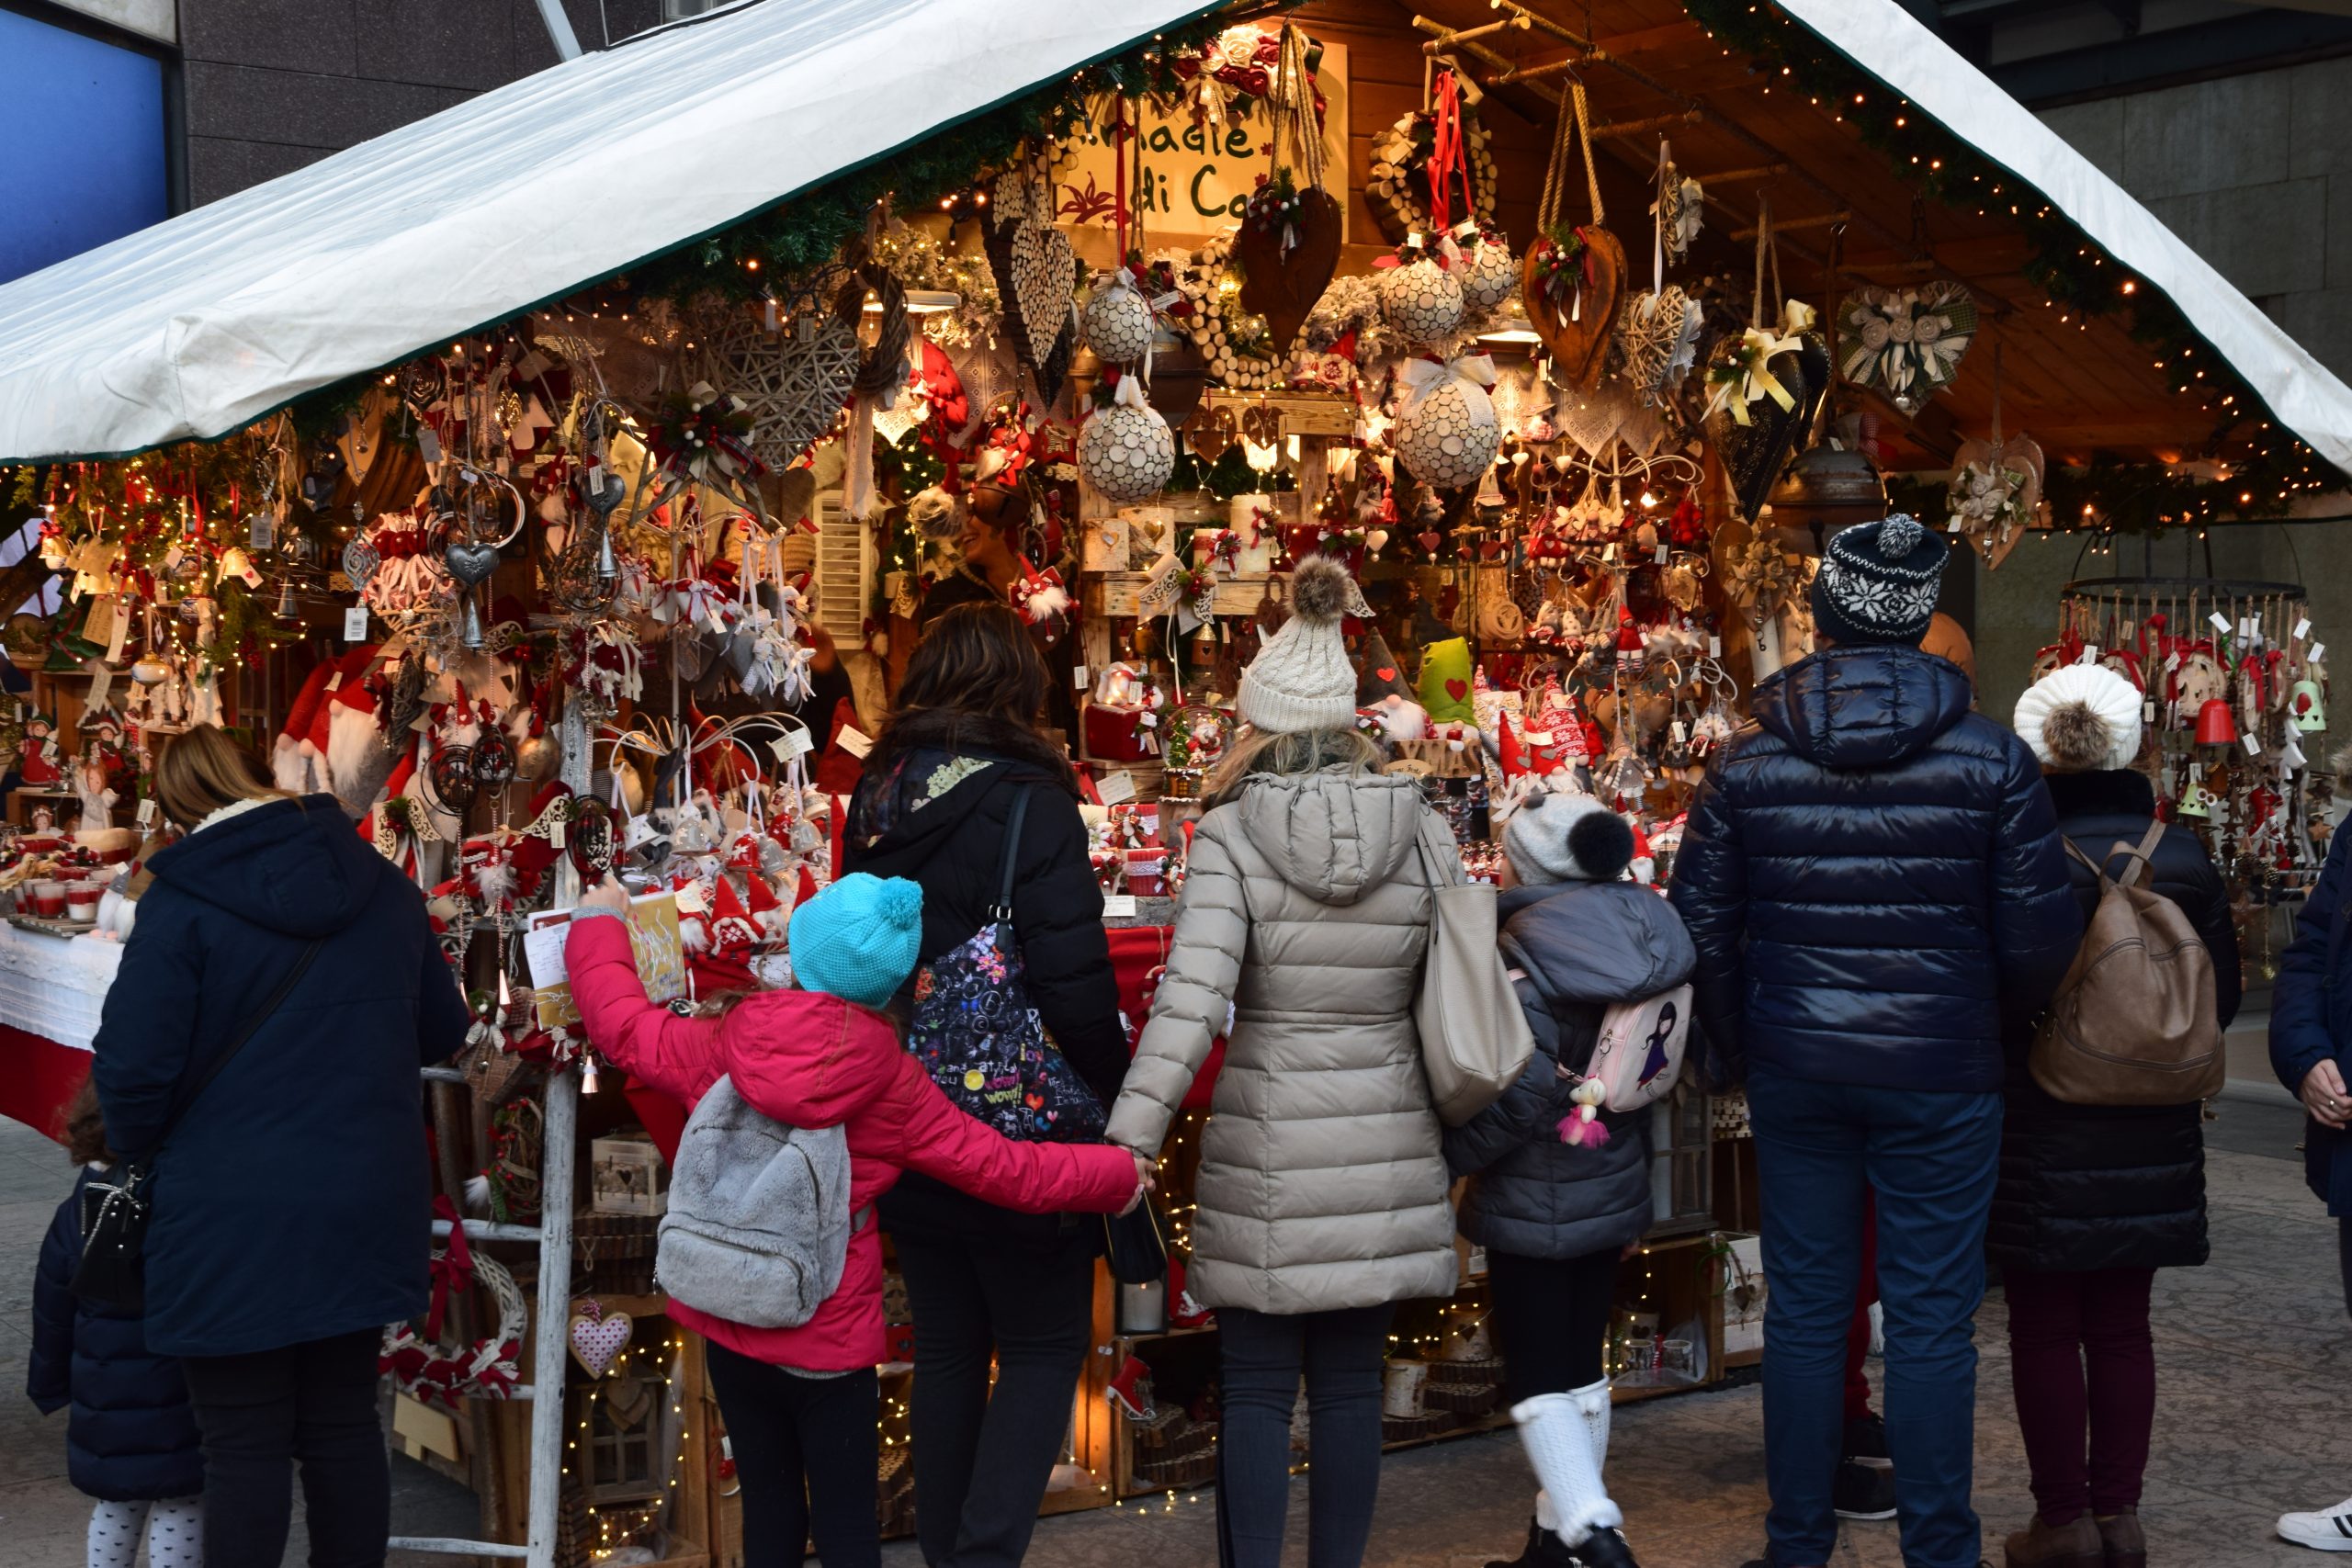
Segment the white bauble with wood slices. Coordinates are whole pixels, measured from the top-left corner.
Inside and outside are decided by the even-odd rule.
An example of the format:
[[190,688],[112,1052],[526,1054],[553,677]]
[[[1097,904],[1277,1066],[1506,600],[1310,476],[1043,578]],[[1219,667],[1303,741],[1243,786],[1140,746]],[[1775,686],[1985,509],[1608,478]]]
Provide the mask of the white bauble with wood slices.
[[1095,409],[1080,432],[1077,457],[1080,476],[1105,497],[1123,502],[1143,501],[1159,494],[1173,471],[1176,455],[1173,436],[1164,418],[1144,400],[1140,378],[1131,374],[1120,376],[1113,403]]

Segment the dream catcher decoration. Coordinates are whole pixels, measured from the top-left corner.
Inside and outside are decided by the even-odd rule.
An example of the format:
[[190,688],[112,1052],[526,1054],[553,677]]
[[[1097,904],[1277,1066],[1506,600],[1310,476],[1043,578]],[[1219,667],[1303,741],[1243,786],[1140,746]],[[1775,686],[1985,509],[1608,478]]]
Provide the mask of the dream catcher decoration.
[[1963,283],[1944,280],[1907,288],[1865,288],[1848,297],[1840,308],[1841,375],[1849,383],[1883,392],[1902,412],[1910,413],[1955,379],[1959,365],[1973,343],[1979,322],[1977,308]]
[[[1604,228],[1605,213],[1593,160],[1588,100],[1582,84],[1573,84],[1559,118],[1537,218],[1539,239],[1529,248],[1522,265],[1522,294],[1530,322],[1552,358],[1554,382],[1564,388],[1591,388],[1605,368],[1607,351],[1623,299],[1627,262],[1622,243]],[[1562,209],[1571,141],[1580,144],[1591,215],[1589,225],[1570,226]]]
[[1286,355],[1306,320],[1336,273],[1342,240],[1342,210],[1325,186],[1325,152],[1308,42],[1296,27],[1286,22],[1281,30],[1278,62],[1268,98],[1270,175],[1246,203],[1231,255],[1243,278],[1238,297],[1244,309],[1264,319],[1274,355]]
[[[1759,211],[1755,287],[1750,326],[1736,337],[1726,337],[1711,356],[1706,374],[1710,394],[1702,421],[1707,437],[1723,458],[1743,516],[1752,521],[1758,515],[1793,447],[1827,389],[1828,368],[1826,346],[1815,330],[1815,312],[1802,301],[1782,295],[1768,208]],[[1767,276],[1774,296],[1785,299],[1778,325],[1766,324]]]
[[1493,223],[1498,180],[1488,136],[1478,118],[1476,88],[1448,70],[1437,73],[1430,107],[1405,116],[1374,140],[1364,196],[1377,226],[1391,243],[1401,243],[1411,234],[1439,229],[1429,198],[1433,178],[1449,188],[1448,206],[1484,224]]
[[1990,440],[1963,442],[1955,456],[1955,470],[1948,491],[1949,530],[1966,538],[1991,569],[2004,561],[2033,522],[2041,507],[2046,461],[2040,445],[2022,434],[2005,439],[2002,418],[2002,348],[1996,340],[1994,350],[1993,405]]
[[1041,144],[1033,156],[997,179],[989,213],[981,218],[982,243],[999,284],[1007,333],[1036,381],[1042,402],[1049,404],[1057,397],[1071,359],[1077,333],[1072,294],[1079,269],[1069,238],[1056,223],[1049,144]]

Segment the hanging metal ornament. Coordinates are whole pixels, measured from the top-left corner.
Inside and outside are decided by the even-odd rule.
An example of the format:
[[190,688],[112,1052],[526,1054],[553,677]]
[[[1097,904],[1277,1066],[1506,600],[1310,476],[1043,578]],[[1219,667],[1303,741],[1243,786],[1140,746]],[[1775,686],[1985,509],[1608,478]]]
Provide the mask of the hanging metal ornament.
[[571,805],[571,817],[566,828],[566,852],[583,881],[609,874],[614,863],[615,844],[612,818],[604,802],[593,796],[573,795]]
[[342,569],[355,592],[363,595],[381,564],[381,554],[365,533],[356,534],[346,543],[342,553]]
[[436,749],[428,771],[430,780],[440,801],[453,815],[461,814],[472,804],[477,792],[472,747],[453,744]]
[[505,733],[492,724],[486,724],[480,738],[471,747],[471,773],[477,784],[483,790],[497,791],[514,780],[517,765],[514,750]]
[[[519,536],[527,516],[527,508],[517,488],[503,478],[465,467],[458,471],[456,495],[435,487],[435,497],[440,514],[435,521],[448,531],[443,552],[444,565],[458,586],[462,604],[461,643],[469,649],[483,647],[482,624],[476,591],[496,570],[503,547]],[[513,521],[495,539],[483,537],[491,526],[484,514],[501,493],[513,509]]]

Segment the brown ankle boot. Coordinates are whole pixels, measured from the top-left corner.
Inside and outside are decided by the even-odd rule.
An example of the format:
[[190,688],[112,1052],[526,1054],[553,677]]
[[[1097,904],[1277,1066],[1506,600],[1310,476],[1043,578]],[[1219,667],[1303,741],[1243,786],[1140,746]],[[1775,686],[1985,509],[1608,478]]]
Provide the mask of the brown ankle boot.
[[2028,1529],[2009,1535],[2005,1545],[2007,1568],[2104,1568],[2107,1560],[2099,1528],[2088,1513],[2061,1527],[2048,1526],[2038,1514]]
[[2097,1517],[2096,1524],[2104,1543],[2106,1568],[2145,1568],[2147,1559],[2144,1535],[2134,1509],[2125,1509],[2115,1515]]

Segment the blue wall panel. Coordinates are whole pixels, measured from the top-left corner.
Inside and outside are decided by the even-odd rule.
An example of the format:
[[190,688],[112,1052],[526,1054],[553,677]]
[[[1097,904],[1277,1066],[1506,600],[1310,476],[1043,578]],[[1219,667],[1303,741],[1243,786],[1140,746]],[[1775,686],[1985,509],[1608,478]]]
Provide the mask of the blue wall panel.
[[6,10],[0,10],[0,282],[11,279],[160,220],[169,213],[163,61]]

